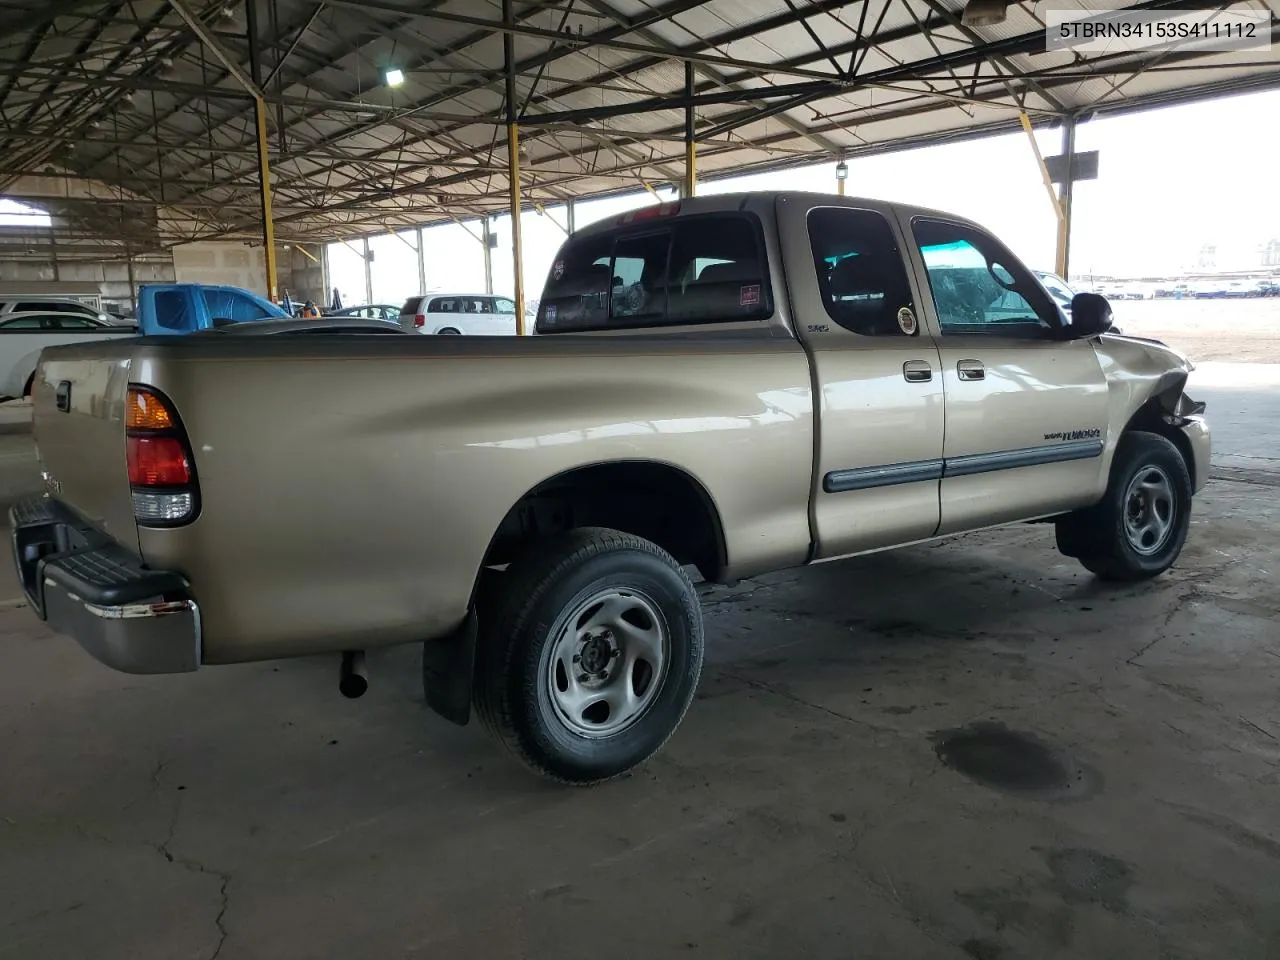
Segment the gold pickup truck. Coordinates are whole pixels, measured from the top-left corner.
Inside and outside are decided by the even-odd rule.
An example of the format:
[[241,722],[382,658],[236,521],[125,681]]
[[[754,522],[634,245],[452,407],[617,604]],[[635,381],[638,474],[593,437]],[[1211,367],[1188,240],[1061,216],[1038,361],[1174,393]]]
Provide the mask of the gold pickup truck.
[[182,672],[209,665],[328,652],[342,655],[341,686],[348,695],[364,691],[363,650],[385,645],[422,642],[427,702],[456,723],[476,712],[502,743],[536,771],[566,782],[591,783],[622,773],[654,753],[675,730],[694,694],[703,658],[703,628],[690,571],[717,582],[1033,519],[1055,523],[1058,549],[1104,579],[1144,580],[1174,563],[1187,535],[1191,501],[1209,472],[1209,433],[1199,405],[1183,395],[1190,364],[1162,344],[1110,334],[1110,312],[1101,296],[1077,295],[1069,319],[1036,279],[994,236],[957,216],[876,201],[792,193],[753,193],[654,206],[578,231],[554,258],[532,336],[517,338],[386,336],[285,323],[267,337],[234,327],[203,336],[134,339],[46,349],[36,375],[33,424],[48,493],[10,511],[16,562],[30,604],[55,632],[71,635],[103,663],[130,672]]

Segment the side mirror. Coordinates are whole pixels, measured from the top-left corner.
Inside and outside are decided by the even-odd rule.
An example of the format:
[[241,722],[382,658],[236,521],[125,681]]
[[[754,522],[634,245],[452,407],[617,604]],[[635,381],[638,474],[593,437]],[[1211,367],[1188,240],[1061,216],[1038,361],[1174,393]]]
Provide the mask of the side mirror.
[[1092,293],[1077,293],[1072,300],[1070,311],[1071,324],[1065,329],[1070,339],[1084,339],[1113,330],[1112,313],[1109,303],[1105,297]]

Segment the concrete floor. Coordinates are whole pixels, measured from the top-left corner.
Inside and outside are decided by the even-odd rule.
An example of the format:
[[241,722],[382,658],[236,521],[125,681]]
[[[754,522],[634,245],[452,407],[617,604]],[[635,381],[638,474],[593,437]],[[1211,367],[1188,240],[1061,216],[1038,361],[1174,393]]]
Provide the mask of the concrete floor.
[[[100,667],[70,641],[53,637],[17,601],[0,599],[0,757],[0,957],[81,960],[200,958],[582,958],[685,955],[776,958],[1280,958],[1280,593],[1280,463],[1267,459],[1280,437],[1275,387],[1227,388],[1207,377],[1193,396],[1210,400],[1224,460],[1198,504],[1189,546],[1176,570],[1151,585],[1106,588],[1054,552],[1051,527],[1024,527],[762,578],[706,595],[709,662],[695,707],[662,754],[628,779],[585,792],[548,786],[512,764],[475,728],[452,728],[421,705],[416,650],[405,648],[371,657],[372,691],[356,703],[336,695],[336,658],[217,668],[182,677],[131,678]],[[987,785],[940,761],[945,732],[964,728],[987,738],[1023,732],[1055,751],[1059,783]],[[0,437],[0,493],[28,484],[34,467],[20,437]],[[18,593],[6,570],[4,598]]]

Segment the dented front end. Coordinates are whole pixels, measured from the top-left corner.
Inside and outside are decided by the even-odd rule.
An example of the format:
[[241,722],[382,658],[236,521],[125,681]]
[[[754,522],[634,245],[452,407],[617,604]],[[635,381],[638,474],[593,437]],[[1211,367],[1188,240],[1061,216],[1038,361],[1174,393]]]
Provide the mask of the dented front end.
[[1196,493],[1203,488],[1208,478],[1211,450],[1210,429],[1204,415],[1206,405],[1187,396],[1185,389],[1194,365],[1183,355],[1159,341],[1110,334],[1099,338],[1096,350],[1106,378],[1110,395],[1110,437],[1117,438],[1127,430],[1142,430],[1163,435],[1177,446],[1185,459]]

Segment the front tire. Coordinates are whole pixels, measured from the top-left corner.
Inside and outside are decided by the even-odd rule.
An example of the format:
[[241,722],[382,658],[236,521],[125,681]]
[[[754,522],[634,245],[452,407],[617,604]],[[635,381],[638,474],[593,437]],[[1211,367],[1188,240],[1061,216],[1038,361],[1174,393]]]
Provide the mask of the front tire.
[[513,755],[537,772],[564,783],[586,785],[606,780],[630,770],[659,750],[679,725],[693,697],[702,666],[704,645],[701,616],[695,588],[674,559],[661,548],[638,537],[605,528],[583,528],[540,542],[508,569],[499,592],[479,611],[480,627],[473,700],[482,723]]
[[1168,440],[1156,434],[1136,431],[1123,434],[1116,450],[1107,491],[1100,503],[1059,520],[1055,529],[1060,552],[1078,558],[1083,565],[1101,579],[1115,581],[1138,581],[1158,576],[1174,564],[1184,545],[1189,527],[1193,487],[1188,468],[1177,448]]

